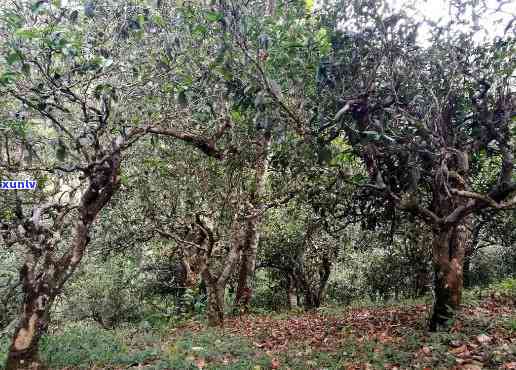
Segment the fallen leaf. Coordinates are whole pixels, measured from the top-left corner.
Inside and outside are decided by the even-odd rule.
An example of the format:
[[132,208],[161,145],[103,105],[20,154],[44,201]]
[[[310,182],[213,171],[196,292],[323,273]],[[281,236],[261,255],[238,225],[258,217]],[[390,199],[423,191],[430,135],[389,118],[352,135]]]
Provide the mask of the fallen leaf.
[[198,369],[203,369],[206,365],[206,363],[204,359],[202,358],[198,358],[200,359],[195,360],[195,362],[194,362]]
[[278,360],[275,358],[273,358],[271,362],[271,368],[274,369],[278,369],[280,368],[280,364],[279,360]]
[[460,346],[456,348],[450,349],[450,352],[454,354],[458,354],[467,351],[467,346],[463,344],[463,345]]
[[480,363],[476,363],[477,362],[473,363],[469,363],[462,366],[462,369],[465,370],[481,370],[483,369],[483,365]]
[[491,342],[492,340],[492,338],[485,334],[481,334],[476,337],[477,342],[481,344],[487,344]]
[[516,362],[512,362],[508,363],[505,363],[502,368],[505,369],[516,369]]
[[431,355],[431,349],[429,347],[425,346],[421,348],[421,352],[427,356]]

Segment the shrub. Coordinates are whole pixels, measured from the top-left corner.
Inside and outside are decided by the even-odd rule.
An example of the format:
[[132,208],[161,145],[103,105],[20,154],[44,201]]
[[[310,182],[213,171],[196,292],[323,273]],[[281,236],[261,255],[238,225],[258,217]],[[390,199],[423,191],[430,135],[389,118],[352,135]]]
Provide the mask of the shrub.
[[102,265],[86,270],[67,287],[70,294],[66,294],[63,303],[59,308],[63,316],[67,319],[78,320],[91,319],[98,323],[105,328],[112,328],[124,322],[141,320],[143,308],[140,297],[141,289],[140,282],[137,278],[137,269],[131,265],[131,261],[115,259]]
[[81,323],[82,324],[67,325],[60,334],[49,335],[42,338],[40,350],[42,358],[50,368],[59,368],[70,366],[84,367],[88,368],[94,365],[102,365],[118,361],[116,360],[122,355],[127,353],[127,349],[113,332],[103,330],[93,325]]
[[490,286],[490,291],[496,295],[516,301],[516,278],[508,278]]

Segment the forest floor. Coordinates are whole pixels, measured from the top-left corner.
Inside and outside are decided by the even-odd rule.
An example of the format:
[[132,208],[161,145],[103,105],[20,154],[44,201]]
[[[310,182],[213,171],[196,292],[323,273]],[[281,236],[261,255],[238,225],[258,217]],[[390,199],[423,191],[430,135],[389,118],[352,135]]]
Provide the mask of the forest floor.
[[202,322],[191,320],[178,327],[162,327],[158,329],[140,325],[110,331],[78,324],[51,336],[43,343],[42,355],[52,369],[248,369],[256,370],[277,369],[516,369],[516,308],[513,301],[492,297],[466,303],[448,333],[430,333],[425,329],[430,307],[426,304],[390,305],[371,307],[328,307],[309,313],[292,311],[279,314],[234,316],[227,319],[224,328],[217,329],[209,328]]

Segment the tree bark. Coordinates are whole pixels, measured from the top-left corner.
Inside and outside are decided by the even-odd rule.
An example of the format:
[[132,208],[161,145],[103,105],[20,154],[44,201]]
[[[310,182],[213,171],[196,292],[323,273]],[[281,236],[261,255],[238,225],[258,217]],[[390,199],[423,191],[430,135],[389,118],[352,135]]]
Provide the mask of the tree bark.
[[460,308],[462,290],[463,288],[463,267],[466,243],[469,235],[465,222],[454,227],[434,231],[433,242],[433,256],[435,300],[432,315],[430,321],[430,330],[434,331],[446,328],[455,315],[456,311]]
[[115,152],[111,157],[107,167],[98,168],[90,174],[89,185],[82,196],[78,211],[78,217],[75,221],[72,240],[67,251],[60,257],[54,256],[55,245],[48,241],[44,236],[50,232],[41,225],[40,219],[44,208],[35,208],[31,220],[25,228],[34,244],[28,246],[23,267],[20,270],[20,280],[23,286],[24,299],[18,326],[15,330],[9,350],[5,367],[7,370],[22,369],[44,369],[45,367],[40,361],[38,354],[38,348],[39,340],[48,328],[51,307],[54,300],[80,263],[90,239],[88,234],[92,224],[100,211],[107,203],[118,189],[120,184],[118,173],[120,166],[120,152]]
[[[238,211],[234,218],[232,229],[232,237],[230,243],[230,251],[226,256],[221,271],[215,271],[210,262],[210,255],[205,255],[201,264],[200,269],[203,280],[206,284],[208,300],[207,303],[207,317],[209,326],[222,326],[224,321],[224,313],[225,303],[224,299],[226,286],[230,277],[234,272],[236,264],[240,257],[243,243],[243,234],[240,225]],[[213,249],[210,246],[209,250]]]
[[207,317],[209,326],[222,326],[224,321],[224,300],[225,286],[215,282],[213,283],[207,283],[207,294],[208,298],[207,307]]
[[463,274],[464,276],[464,287],[467,288],[471,287],[472,283],[471,278],[471,258],[472,256],[467,253],[466,254],[464,260]]
[[42,335],[46,332],[49,321],[49,311],[51,304],[51,299],[44,293],[38,294],[34,292],[26,293],[24,298],[23,311],[18,325],[15,330],[5,366],[5,370],[30,369],[46,369],[39,359],[38,348],[39,341]]
[[251,220],[247,220],[246,227],[246,238],[243,249],[241,259],[234,305],[238,307],[247,308],[248,305],[252,296],[252,288],[254,273],[256,262],[257,250],[259,239],[259,222],[260,224],[259,216],[253,216]]
[[254,188],[251,194],[251,205],[250,214],[245,223],[245,238],[243,246],[238,279],[238,284],[235,299],[235,306],[240,306],[246,308],[252,296],[252,289],[257,251],[260,235],[260,226],[262,218],[262,198],[264,194],[267,177],[267,173],[269,166],[269,156],[271,141],[271,134],[268,132],[264,132],[259,141],[257,151],[257,157],[255,167],[255,175]]
[[294,278],[289,274],[287,277],[287,294],[288,308],[293,309],[297,308],[298,304],[295,282],[294,283]]

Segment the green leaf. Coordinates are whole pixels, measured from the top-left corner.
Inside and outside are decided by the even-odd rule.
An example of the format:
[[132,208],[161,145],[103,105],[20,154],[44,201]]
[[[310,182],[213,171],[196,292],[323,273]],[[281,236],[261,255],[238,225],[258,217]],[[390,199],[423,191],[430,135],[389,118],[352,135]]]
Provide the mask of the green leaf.
[[326,146],[324,146],[319,148],[317,153],[318,157],[318,160],[320,164],[330,161],[332,158],[332,153],[331,149]]
[[314,1],[315,0],[305,0],[305,8],[307,13],[311,13],[313,9]]
[[367,138],[375,141],[380,139],[380,134],[378,132],[374,131],[363,131],[362,134]]
[[178,104],[182,107],[186,107],[188,104],[188,103],[185,90],[181,90],[178,94],[177,96],[177,100]]
[[192,31],[192,35],[195,36],[199,36],[204,37],[204,34],[205,36],[207,32],[207,28],[205,26],[201,25],[196,25]]
[[56,151],[56,156],[58,160],[62,162],[63,161],[66,159],[67,155],[67,151],[66,147],[62,141],[60,140],[59,139],[58,144]]
[[316,41],[319,46],[319,50],[320,54],[324,56],[329,54],[329,53],[331,49],[331,43],[328,32],[325,28],[320,28],[322,29],[318,30],[315,36]]
[[7,71],[0,75],[0,85],[4,85],[4,86],[14,82],[16,75],[14,72],[10,71]]
[[206,19],[211,22],[215,22],[220,21],[223,17],[223,16],[220,12],[210,11],[206,13]]
[[129,179],[127,175],[121,175],[120,177],[120,181],[122,185],[127,186],[129,185]]
[[383,134],[382,133],[381,138],[382,138],[391,143],[395,143],[396,141],[395,139],[390,136]]
[[9,65],[11,65],[15,64],[15,63],[23,60],[23,55],[17,50],[12,52],[7,56],[6,61]]
[[18,29],[15,33],[15,35],[21,38],[30,40],[36,38],[38,35],[38,30],[36,29],[29,29],[25,28],[23,29]]
[[41,0],[37,1],[31,5],[31,11],[36,14],[42,11],[46,5],[46,0]]
[[140,28],[144,28],[143,27],[145,23],[145,18],[143,14],[141,14],[137,16],[137,22],[139,23],[140,27]]
[[153,16],[153,22],[157,25],[161,27],[164,27],[165,25],[165,23],[163,19],[160,15],[157,15]]
[[29,64],[25,63],[22,66],[22,71],[26,76],[30,76],[30,74],[31,68]]
[[3,14],[2,19],[2,21],[6,21],[5,22],[11,29],[16,30],[17,30],[23,26],[24,20],[21,16],[13,12],[9,12],[7,11]]
[[49,177],[46,175],[44,175],[44,176],[38,179],[37,180],[37,185],[38,189],[44,189],[46,184],[49,180]]

